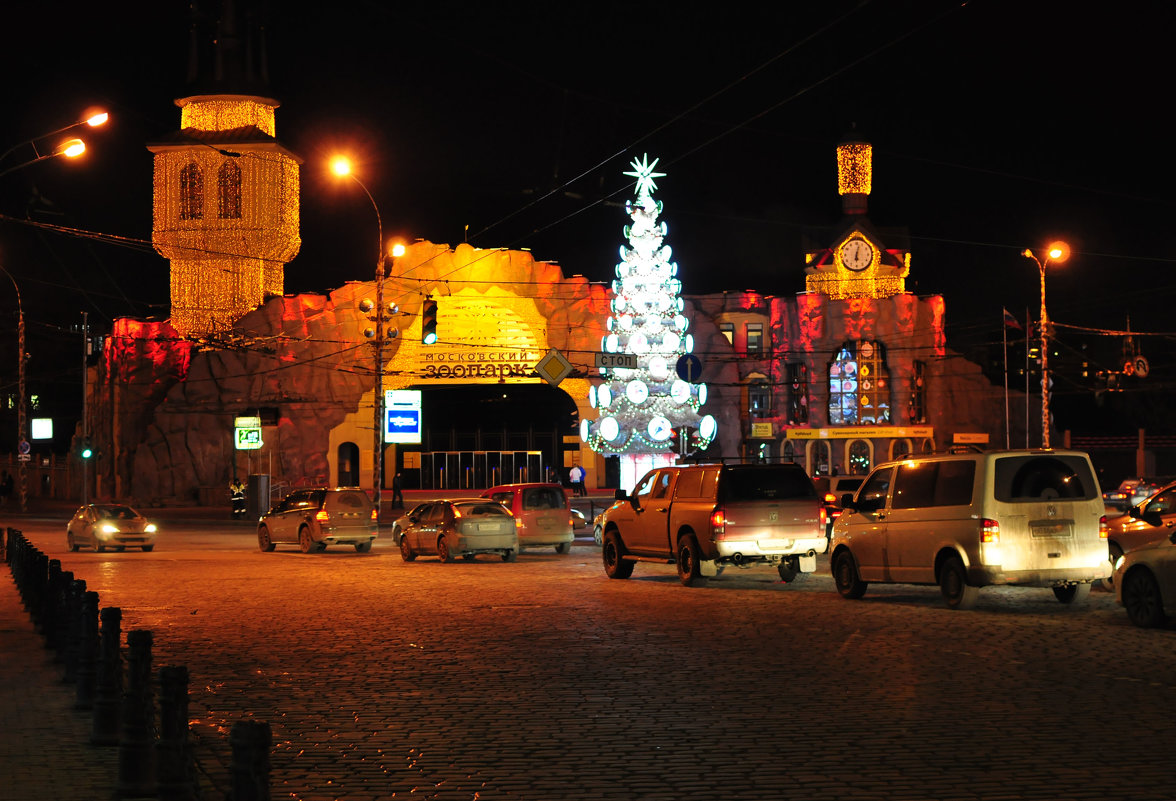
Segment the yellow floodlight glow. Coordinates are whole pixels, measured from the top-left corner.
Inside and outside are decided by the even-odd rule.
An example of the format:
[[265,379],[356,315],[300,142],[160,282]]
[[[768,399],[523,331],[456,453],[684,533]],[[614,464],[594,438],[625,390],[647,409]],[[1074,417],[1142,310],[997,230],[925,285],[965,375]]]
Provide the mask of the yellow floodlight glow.
[[389,249],[389,254],[395,258],[403,256],[406,251],[405,245],[401,242],[393,242]]
[[342,177],[351,175],[351,164],[350,160],[342,156],[333,158],[330,164],[331,171],[336,175]]
[[85,120],[86,124],[92,127],[97,127],[102,125],[107,122],[109,118],[109,114],[103,111],[94,113]]
[[84,142],[80,139],[75,138],[66,141],[59,147],[58,152],[68,158],[75,158],[82,155],[85,151],[86,147]]
[[1066,261],[1070,255],[1070,247],[1065,241],[1056,241],[1049,244],[1047,251],[1048,258],[1053,262],[1058,263]]

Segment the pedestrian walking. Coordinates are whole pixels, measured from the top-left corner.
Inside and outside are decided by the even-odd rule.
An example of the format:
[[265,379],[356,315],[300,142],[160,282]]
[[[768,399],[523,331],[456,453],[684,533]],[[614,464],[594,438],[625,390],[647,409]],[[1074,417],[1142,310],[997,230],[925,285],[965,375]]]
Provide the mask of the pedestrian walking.
[[396,472],[392,484],[392,501],[391,508],[396,509],[405,509],[402,488],[402,477],[400,472]]

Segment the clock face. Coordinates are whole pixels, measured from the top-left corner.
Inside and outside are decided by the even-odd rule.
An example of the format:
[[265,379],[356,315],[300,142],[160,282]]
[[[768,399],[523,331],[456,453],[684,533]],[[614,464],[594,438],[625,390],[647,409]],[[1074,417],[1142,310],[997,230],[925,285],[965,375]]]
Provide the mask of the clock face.
[[660,415],[652,418],[647,427],[647,432],[651,439],[655,441],[663,441],[669,438],[672,433],[672,425],[668,419]]
[[843,265],[852,270],[863,270],[871,264],[874,256],[872,248],[865,240],[854,238],[846,242],[842,247],[840,252]]

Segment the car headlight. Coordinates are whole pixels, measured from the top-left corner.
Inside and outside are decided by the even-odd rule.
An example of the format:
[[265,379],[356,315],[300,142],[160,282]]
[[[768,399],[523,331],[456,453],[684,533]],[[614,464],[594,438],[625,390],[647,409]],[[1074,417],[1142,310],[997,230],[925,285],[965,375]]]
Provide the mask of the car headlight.
[[1123,563],[1125,557],[1121,554],[1115,561],[1113,566],[1114,570],[1118,570]]
[[157,530],[156,524],[148,523],[145,527],[144,531],[147,533],[155,533]]
[[109,523],[105,523],[99,526],[99,533],[103,535],[109,535],[116,534],[120,531],[116,525]]

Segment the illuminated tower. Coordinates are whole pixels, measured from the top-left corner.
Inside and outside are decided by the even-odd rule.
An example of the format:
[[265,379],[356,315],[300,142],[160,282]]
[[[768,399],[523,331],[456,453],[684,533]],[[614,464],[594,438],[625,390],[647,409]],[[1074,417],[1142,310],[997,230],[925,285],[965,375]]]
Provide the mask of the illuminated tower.
[[[693,350],[693,337],[687,331],[689,322],[685,316],[677,264],[670,260],[670,246],[663,244],[667,225],[657,220],[663,205],[651,196],[656,187],[654,179],[665,174],[653,172],[658,159],[649,164],[647,157],[631,163],[635,171],[624,173],[637,178],[636,199],[625,204],[632,223],[623,230],[630,245],[622,248],[613,288],[612,312],[601,348],[607,353],[627,353],[636,355],[637,368],[601,368],[601,376],[607,381],[590,389],[589,400],[600,413],[599,421],[581,423],[581,437],[597,452],[631,457],[642,454],[662,456],[646,463],[646,467],[673,462],[677,446],[673,439],[695,431],[697,448],[704,450],[716,434],[717,424],[711,415],[699,415],[699,409],[706,401],[706,384],[687,382],[676,374],[677,361]],[[626,462],[622,460],[622,483],[626,484]],[[639,477],[635,471],[627,486]]]
[[[187,337],[229,328],[239,317],[261,304],[267,296],[284,294],[284,267],[299,251],[299,165],[301,161],[275,140],[276,101],[260,94],[238,92],[263,88],[251,63],[263,58],[261,49],[240,46],[233,3],[226,1],[216,21],[211,74],[201,82],[211,90],[175,100],[181,111],[181,130],[147,147],[154,155],[153,246],[170,263],[171,326]],[[197,77],[195,19],[190,80]]]

